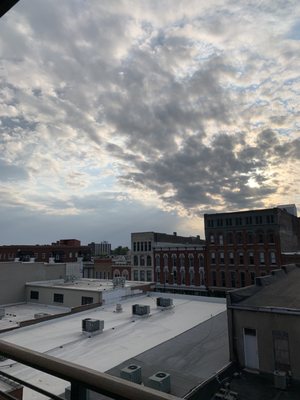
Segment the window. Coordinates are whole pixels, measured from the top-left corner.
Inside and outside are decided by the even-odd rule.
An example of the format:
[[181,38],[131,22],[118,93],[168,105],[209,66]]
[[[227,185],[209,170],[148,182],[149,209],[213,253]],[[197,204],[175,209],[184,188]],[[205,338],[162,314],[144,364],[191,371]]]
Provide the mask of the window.
[[175,267],[177,266],[177,261],[176,254],[172,254],[172,266]]
[[139,280],[138,277],[138,271],[136,270],[134,270],[134,281],[138,281]]
[[263,232],[258,232],[257,236],[257,240],[259,244],[263,244],[264,242],[264,236]]
[[164,260],[164,267],[168,267],[168,255],[166,254],[165,253],[163,258]]
[[269,232],[268,236],[269,240],[269,243],[273,243],[271,244],[275,243],[274,236],[274,232]]
[[270,263],[272,265],[276,265],[276,255],[274,251],[272,251],[269,253]]
[[134,257],[134,266],[137,266],[138,264],[138,257],[136,254]]
[[148,244],[148,251],[151,251],[151,241],[149,241]]
[[248,257],[249,257],[248,262],[249,260],[249,265],[254,265],[254,253],[253,252],[249,252]]
[[159,266],[160,266],[160,255],[156,255],[155,257],[156,267]]
[[155,281],[160,282],[160,272],[161,271],[157,270],[156,275],[157,280]]
[[212,220],[207,220],[207,226],[210,227],[214,227],[214,221]]
[[145,242],[141,242],[140,245],[141,252],[142,251],[144,251],[144,245],[143,247],[144,243]]
[[232,219],[230,218],[226,218],[225,223],[226,221],[226,226],[232,226]]
[[148,270],[146,272],[147,276],[147,280],[148,282],[152,281],[152,272]]
[[224,243],[223,236],[221,233],[219,236],[219,245],[223,245]]
[[237,244],[242,244],[243,240],[242,232],[237,232]]
[[140,273],[140,281],[145,281],[145,271],[141,270]]
[[184,268],[185,264],[185,255],[184,254],[180,254],[180,267]]
[[177,282],[177,270],[175,269],[173,269],[173,283],[176,284]]
[[215,264],[216,262],[216,257],[215,252],[212,252],[211,255],[211,264]]
[[256,216],[255,219],[256,224],[262,224],[263,222],[262,216]]
[[203,286],[205,285],[205,277],[204,270],[201,269],[200,272],[200,285]]
[[147,258],[147,266],[152,266],[152,260],[150,255],[148,255]]
[[245,221],[247,225],[251,225],[252,223],[252,216],[247,216],[245,219]]
[[145,240],[144,245],[144,250],[147,251],[147,242]]
[[215,239],[213,234],[210,234],[210,243],[213,244],[215,243]]
[[189,255],[189,268],[194,268],[194,256],[193,255]]
[[236,283],[235,272],[233,271],[232,270],[230,274],[231,282],[231,287],[236,287]]
[[227,236],[227,241],[229,245],[233,244],[233,235],[230,231]]
[[194,285],[194,271],[192,270],[189,271],[190,277],[190,285]]
[[242,225],[242,218],[240,217],[236,217],[235,220],[235,225],[238,225],[236,226]]
[[133,247],[134,253],[136,251],[137,245],[136,247],[136,242],[133,242]]
[[245,272],[240,272],[240,275],[241,287],[245,287]]
[[220,252],[222,253],[219,253],[220,264],[224,264],[225,261],[224,256],[224,252]]
[[59,303],[63,303],[64,301],[64,295],[62,294],[54,293],[53,298],[53,302]]
[[247,240],[248,244],[253,244],[253,232],[248,232],[247,235]]
[[201,254],[200,253],[199,260],[199,267],[202,268],[204,267],[204,256]]
[[239,264],[242,265],[244,264],[244,256],[243,252],[239,252]]
[[229,254],[229,264],[233,265],[234,263],[234,254],[235,253],[231,252]]
[[265,256],[264,252],[260,252],[259,255],[259,260],[261,265],[265,264]]
[[226,287],[226,278],[225,271],[221,271],[221,285],[224,287]]
[[44,253],[42,253],[42,259],[44,260],[46,258],[46,254]]
[[273,341],[274,354],[275,368],[278,370],[289,371],[290,369],[290,361],[289,342],[288,333],[284,331],[272,331]]
[[146,256],[142,255],[140,257],[140,266],[145,266],[145,257]]
[[213,286],[217,286],[216,271],[212,271],[212,284]]
[[30,294],[30,299],[38,300],[39,298],[39,292],[37,291],[31,291]]
[[272,215],[267,215],[266,219],[268,224],[270,224],[274,223],[274,216]]
[[92,304],[94,301],[93,297],[88,297],[82,296],[81,303],[83,305]]
[[141,243],[137,242],[137,251],[140,251],[140,244]]
[[183,269],[180,270],[181,281],[181,285],[185,285],[185,270]]
[[255,272],[252,272],[250,273],[251,285],[254,285],[255,284],[255,280],[256,276]]
[[221,226],[219,227],[223,226],[223,220],[221,219],[217,219],[217,226]]

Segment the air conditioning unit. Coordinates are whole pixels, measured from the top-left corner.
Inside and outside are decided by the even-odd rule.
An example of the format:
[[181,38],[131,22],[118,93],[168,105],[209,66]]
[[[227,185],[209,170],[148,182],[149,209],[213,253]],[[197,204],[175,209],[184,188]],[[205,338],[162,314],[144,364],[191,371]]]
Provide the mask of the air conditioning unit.
[[120,370],[120,377],[123,379],[139,384],[142,382],[141,370],[141,366],[133,364],[132,364]]
[[282,371],[275,370],[274,373],[274,385],[276,389],[278,389],[285,390],[287,387],[287,379],[286,372]]
[[4,316],[5,318],[5,308],[0,308],[0,318],[1,320]]
[[170,393],[171,387],[171,383],[170,374],[160,371],[150,377],[149,378],[149,386],[154,389],[167,393]]
[[164,308],[164,309],[173,307],[173,299],[169,298],[160,297],[156,299],[156,301],[157,307]]
[[114,310],[118,313],[122,312],[123,311],[122,306],[119,302],[117,305],[116,303],[116,310]]
[[102,333],[104,328],[104,320],[93,319],[91,318],[87,318],[82,320],[82,332],[90,337],[95,334]]
[[150,313],[150,306],[148,305],[134,304],[132,307],[132,313],[133,315],[142,316],[148,316]]

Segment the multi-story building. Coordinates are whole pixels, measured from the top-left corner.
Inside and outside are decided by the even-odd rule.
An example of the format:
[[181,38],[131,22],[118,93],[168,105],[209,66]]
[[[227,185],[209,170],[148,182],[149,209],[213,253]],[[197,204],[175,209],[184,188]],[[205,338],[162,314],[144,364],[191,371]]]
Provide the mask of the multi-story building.
[[154,255],[154,248],[167,247],[176,244],[179,246],[190,245],[200,245],[204,243],[204,241],[200,239],[200,236],[194,237],[189,237],[177,236],[177,233],[170,234],[153,232],[139,232],[131,234],[132,264],[132,280],[149,281],[154,281],[155,270]]
[[203,244],[193,245],[181,245],[175,244],[172,246],[168,246],[154,247],[155,273],[155,282],[166,289],[179,290],[177,289],[193,290],[200,287],[200,288],[205,289],[205,251],[204,240]]
[[0,262],[15,261],[22,261],[51,262],[74,262],[80,259],[86,261],[91,259],[91,249],[87,246],[81,246],[81,242],[79,240],[71,239],[66,239],[64,240],[60,240],[49,245],[8,245],[0,246]]
[[104,242],[98,243],[92,242],[87,245],[91,248],[92,256],[99,256],[110,255],[111,253],[111,244],[106,241],[102,241]]
[[262,276],[268,274],[282,265],[282,253],[300,250],[300,219],[290,213],[282,205],[282,208],[276,208],[227,213],[205,214],[204,218],[207,249],[207,283],[210,288],[244,287],[255,283],[255,277]]

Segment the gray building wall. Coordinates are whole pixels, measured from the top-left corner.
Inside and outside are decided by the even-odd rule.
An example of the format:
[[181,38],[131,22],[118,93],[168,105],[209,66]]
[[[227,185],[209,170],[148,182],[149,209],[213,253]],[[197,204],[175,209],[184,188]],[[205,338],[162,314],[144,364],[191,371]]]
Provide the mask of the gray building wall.
[[[97,303],[101,302],[102,298],[102,292],[98,292],[89,290],[82,290],[69,288],[51,287],[44,287],[39,285],[35,285],[31,283],[26,285],[26,302],[33,302],[41,304],[52,305],[56,306],[71,307],[69,308],[80,306],[82,305],[82,297],[93,297],[93,303]],[[54,294],[63,294],[63,303],[58,302],[54,302]],[[39,291],[39,299],[37,300],[31,299],[31,291]]]
[[10,262],[4,263],[0,263],[0,304],[9,304],[13,303],[24,302],[26,299],[25,283],[29,281],[39,281],[65,278],[66,264],[25,263],[19,262]]
[[288,336],[290,363],[290,370],[294,379],[300,380],[300,353],[298,350],[300,347],[300,315],[283,314],[272,312],[265,312],[261,311],[257,312],[244,310],[228,309],[228,315],[231,360],[238,361],[241,366],[245,366],[244,345],[244,328],[256,329],[257,333],[257,340],[259,363],[259,371],[267,373],[273,373],[276,368],[274,354],[273,331],[287,332]]

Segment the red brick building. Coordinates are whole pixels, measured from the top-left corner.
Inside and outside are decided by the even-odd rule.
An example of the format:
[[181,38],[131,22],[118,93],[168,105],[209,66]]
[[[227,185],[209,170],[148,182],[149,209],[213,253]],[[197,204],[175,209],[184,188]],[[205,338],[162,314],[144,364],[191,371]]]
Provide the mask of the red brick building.
[[207,252],[207,285],[213,289],[217,289],[248,286],[254,283],[256,277],[265,275],[283,265],[282,253],[300,250],[300,219],[281,208],[266,209],[228,213],[208,214],[204,215]]
[[66,239],[64,240],[60,240],[50,245],[8,245],[0,246],[0,262],[4,262],[17,260],[20,261],[53,262],[75,262],[78,258],[82,258],[84,262],[91,259],[91,249],[87,246],[81,246],[81,241],[74,239]]
[[154,273],[155,282],[166,287],[171,287],[176,288],[180,287],[185,288],[191,288],[198,287],[205,288],[205,252],[204,245],[189,245],[175,246],[169,247],[154,247],[155,275]]

